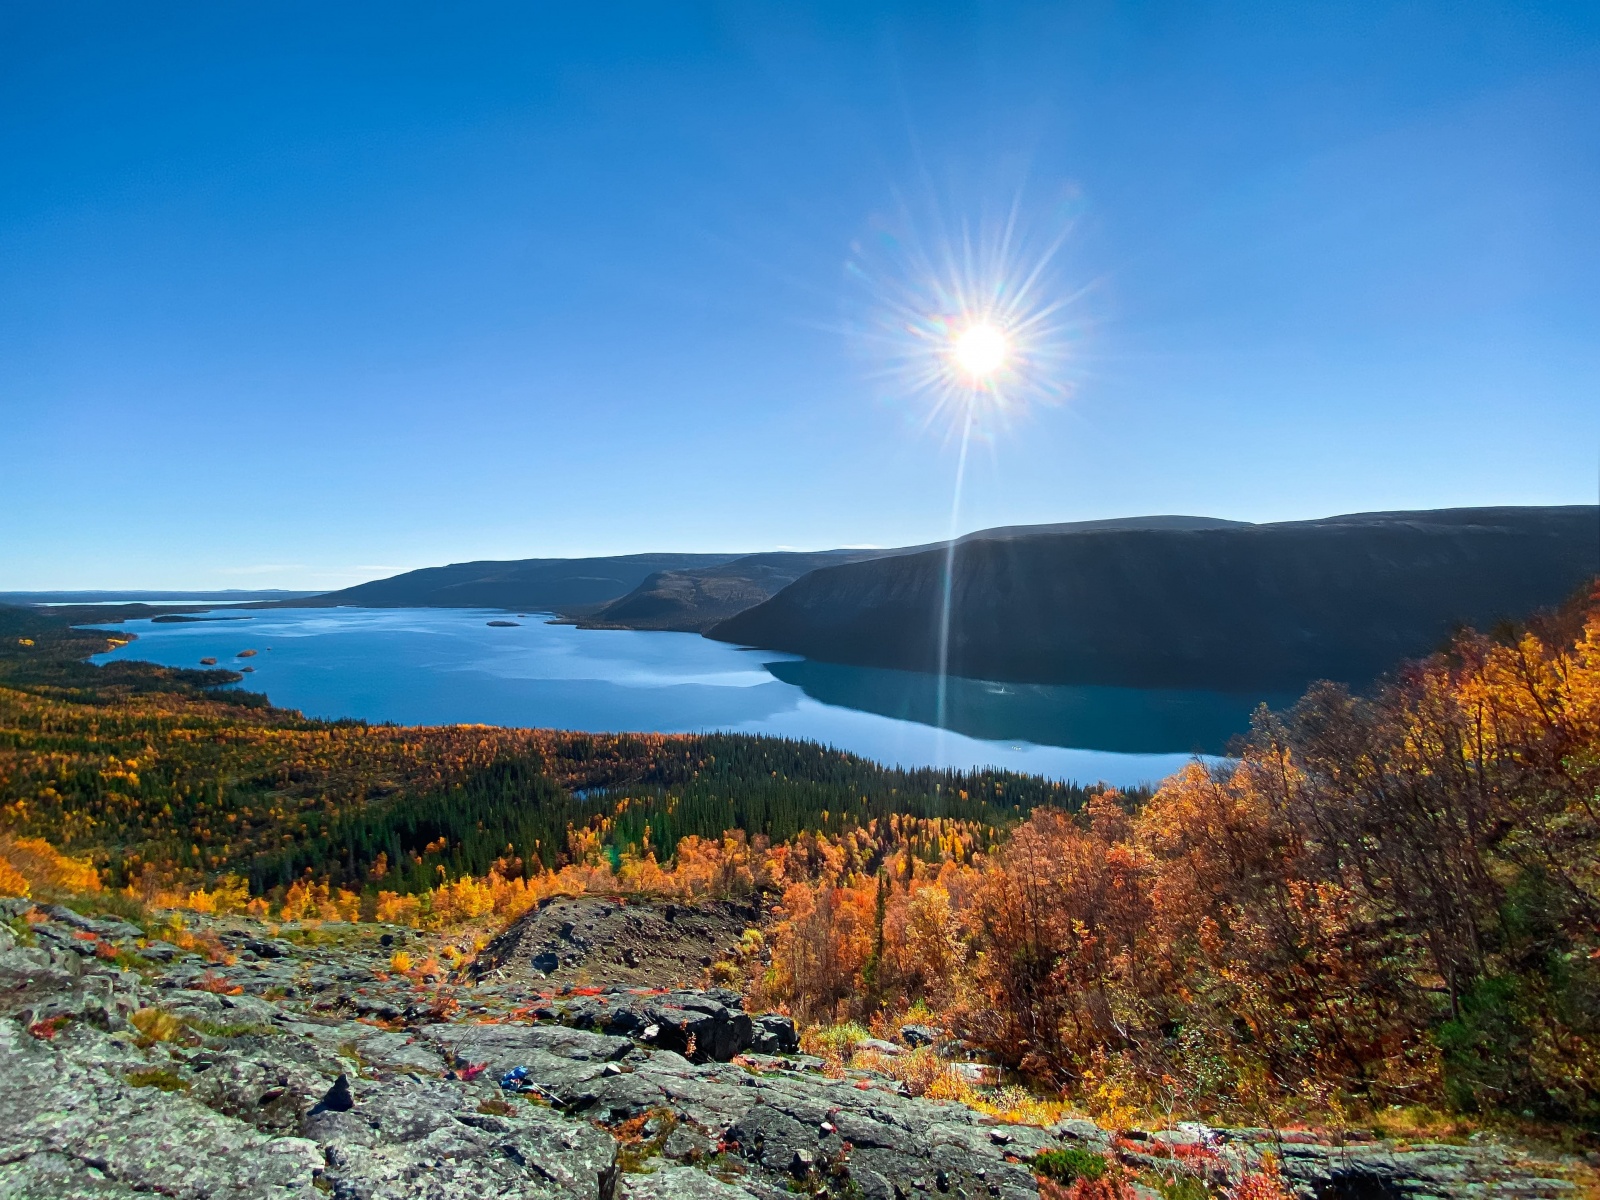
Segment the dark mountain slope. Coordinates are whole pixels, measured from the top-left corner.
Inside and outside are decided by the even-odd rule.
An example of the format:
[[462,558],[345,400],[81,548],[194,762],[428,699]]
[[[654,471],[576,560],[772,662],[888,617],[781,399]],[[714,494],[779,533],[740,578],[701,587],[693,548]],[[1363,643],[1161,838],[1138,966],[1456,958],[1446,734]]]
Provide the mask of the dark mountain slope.
[[[1600,567],[1594,506],[1355,514],[1315,521],[1221,528],[1103,528],[964,539],[956,545],[949,661],[951,673],[990,680],[1237,689],[1297,687],[1319,676],[1364,683],[1402,659],[1433,650],[1458,622],[1486,627],[1560,601]],[[926,671],[937,670],[944,548],[815,570],[764,603],[715,626],[708,636],[835,662]]]
[[599,606],[627,594],[649,576],[658,572],[716,565],[741,556],[733,554],[651,553],[600,558],[481,561],[421,569],[292,603],[296,607],[351,605],[369,607],[477,607],[572,612]]
[[833,550],[818,552],[780,552],[752,555],[713,566],[659,572],[645,579],[635,590],[579,621],[584,627],[670,630],[702,632],[721,621],[762,602],[815,568],[884,556],[897,551],[867,550]]
[[[841,549],[813,552],[779,552],[751,555],[714,566],[662,572],[645,580],[634,592],[581,619],[583,627],[673,630],[705,632],[720,622],[761,603],[812,570],[839,564],[935,549],[935,544],[889,549]],[[961,539],[1008,539],[1054,533],[1110,529],[1180,529],[1241,527],[1241,523],[1211,518],[1183,516],[1148,516],[1046,525],[998,527],[970,534]]]
[[[556,611],[599,627],[699,631],[763,601],[815,567],[932,548],[923,546],[894,550],[835,550],[801,553],[779,552],[758,554],[650,553],[623,556],[567,559],[485,560],[420,569],[321,595],[300,594],[250,607],[475,607]],[[1013,527],[983,531],[969,536],[1003,538],[1037,531],[1108,527],[1224,527],[1234,523],[1194,517],[1143,517],[1055,526]],[[603,617],[595,610],[610,605]]]
[[[961,542],[976,540],[1010,540],[1069,533],[1122,532],[1141,530],[1180,531],[1207,529],[1235,529],[1252,528],[1251,523],[1210,517],[1183,515],[1148,515],[1139,516],[1043,524],[994,527],[973,532],[956,539]],[[900,551],[944,549],[945,542],[906,548]]]

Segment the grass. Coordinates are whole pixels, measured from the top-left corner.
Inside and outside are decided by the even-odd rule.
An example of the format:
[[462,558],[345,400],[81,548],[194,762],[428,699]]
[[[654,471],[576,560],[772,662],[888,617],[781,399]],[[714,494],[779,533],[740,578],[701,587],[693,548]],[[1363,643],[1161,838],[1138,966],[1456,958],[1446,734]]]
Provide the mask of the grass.
[[198,1033],[210,1038],[232,1038],[248,1036],[273,1036],[278,1032],[272,1025],[256,1022],[225,1023],[212,1021],[204,1018],[190,1018],[187,1023]]
[[1203,1180],[1192,1174],[1178,1174],[1171,1176],[1156,1174],[1149,1174],[1141,1177],[1141,1182],[1155,1190],[1166,1200],[1210,1200],[1212,1193]]
[[193,1045],[202,1038],[232,1038],[251,1035],[268,1036],[277,1033],[272,1026],[255,1022],[225,1023],[197,1017],[183,1018],[160,1008],[147,1007],[130,1014],[129,1023],[139,1032],[136,1044],[145,1049],[159,1043],[171,1043],[181,1045]]
[[188,1091],[191,1085],[172,1070],[163,1068],[138,1070],[129,1073],[125,1078],[131,1087],[154,1087],[165,1092],[173,1092]]
[[118,890],[107,890],[102,892],[65,898],[61,902],[63,906],[84,916],[93,917],[110,917],[128,922],[146,931],[150,926],[153,919],[146,906],[138,899]]
[[1458,1143],[1464,1143],[1478,1127],[1477,1123],[1458,1114],[1444,1113],[1425,1105],[1395,1106],[1375,1111],[1368,1126],[1376,1136],[1392,1140]]
[[138,1032],[137,1045],[144,1049],[159,1043],[193,1044],[198,1038],[185,1020],[160,1008],[148,1007],[137,1010],[129,1018],[129,1022]]
[[1055,1123],[1074,1111],[1059,1098],[1041,1097],[1021,1087],[1009,1086],[987,1090],[977,1087],[947,1071],[925,1092],[929,1099],[956,1101],[1005,1123],[1044,1127]]
[[887,1076],[904,1084],[912,1096],[924,1096],[949,1069],[948,1063],[935,1052],[932,1047],[925,1046],[901,1055],[890,1055],[871,1049],[858,1050],[851,1058],[849,1065],[854,1068],[870,1070]]
[[1084,1179],[1092,1182],[1103,1178],[1107,1172],[1109,1164],[1105,1156],[1081,1149],[1069,1148],[1045,1150],[1035,1156],[1031,1163],[1031,1167],[1035,1174],[1068,1185],[1078,1179]]
[[[952,1073],[949,1062],[928,1046],[897,1055],[869,1049],[853,1050],[858,1042],[874,1035],[866,1026],[850,1021],[828,1025],[810,1026],[801,1032],[800,1049],[823,1059],[832,1075],[847,1067],[872,1071],[903,1082],[911,1094],[937,1100],[957,1101],[1006,1123],[1048,1126],[1070,1114],[1072,1109],[1061,1098],[1041,1096],[1023,1087],[980,1088]],[[922,1016],[926,1013],[912,1009],[913,1015]]]
[[856,1044],[872,1036],[870,1030],[856,1022],[849,1021],[825,1026],[812,1026],[801,1032],[800,1045],[802,1051],[825,1059],[836,1065],[842,1065],[850,1056]]

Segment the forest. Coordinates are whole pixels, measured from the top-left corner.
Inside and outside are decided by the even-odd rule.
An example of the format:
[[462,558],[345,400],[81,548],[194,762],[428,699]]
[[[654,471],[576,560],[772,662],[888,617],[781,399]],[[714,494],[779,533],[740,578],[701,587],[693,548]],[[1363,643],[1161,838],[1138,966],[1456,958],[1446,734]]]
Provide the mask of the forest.
[[1600,593],[1526,629],[1460,633],[1445,652],[1404,667],[1366,697],[1318,684],[1289,713],[1262,713],[1233,767],[1190,766],[1147,799],[1096,794],[1080,811],[1038,806],[982,861],[890,861],[875,875],[847,870],[787,888],[766,993],[813,1018],[875,1020],[882,1011],[917,1004],[1025,1075],[1107,1111],[1121,1107],[1238,1115],[1418,1105],[1594,1126],[1600,1115]]
[[1004,773],[897,772],[812,745],[746,737],[597,736],[478,727],[424,729],[308,720],[229,689],[235,676],[124,664],[106,671],[79,661],[114,637],[17,610],[0,612],[0,850],[80,864],[100,886],[147,898],[291,917],[378,918],[422,923],[511,918],[545,894],[584,890],[684,895],[764,893],[774,914],[741,979],[758,1002],[782,1006],[821,1031],[848,1022],[883,1031],[910,1017],[949,1028],[1036,1089],[1112,1117],[1149,1109],[1240,1119],[1416,1107],[1587,1127],[1600,1123],[1600,591],[1521,627],[1459,633],[1439,654],[1403,665],[1364,695],[1320,683],[1285,713],[1262,712],[1229,765],[1193,764],[1150,794],[1071,786]]
[[806,832],[836,835],[890,814],[955,820],[996,832],[1041,804],[1078,810],[1090,794],[1082,787],[1003,772],[903,771],[809,743],[745,736],[595,735],[484,726],[413,727],[309,720],[235,688],[236,672],[179,670],[126,660],[98,668],[81,660],[127,638],[113,632],[76,629],[68,618],[0,607],[0,829],[15,837],[47,839],[56,850],[90,860],[108,886],[202,887],[234,875],[256,896],[272,895],[305,878],[354,893],[416,893],[463,876],[523,878],[573,862],[572,844],[617,868],[630,855],[670,859],[684,837],[719,839],[728,830],[770,845]]

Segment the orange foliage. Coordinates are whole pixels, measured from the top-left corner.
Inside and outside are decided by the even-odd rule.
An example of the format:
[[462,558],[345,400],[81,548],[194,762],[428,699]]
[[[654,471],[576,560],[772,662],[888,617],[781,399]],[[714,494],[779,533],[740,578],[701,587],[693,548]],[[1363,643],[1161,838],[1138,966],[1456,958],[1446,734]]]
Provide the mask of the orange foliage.
[[[1600,608],[1565,645],[1549,630],[1506,643],[1464,634],[1449,654],[1415,665],[1370,701],[1315,688],[1289,718],[1264,720],[1238,764],[1219,769],[1194,762],[1133,811],[1112,791],[1092,797],[1083,813],[1038,808],[989,856],[954,853],[957,839],[939,837],[926,859],[912,853],[916,824],[891,821],[868,855],[866,831],[786,848],[772,875],[787,882],[761,997],[810,1020],[865,1019],[921,1000],[1002,1062],[1075,1090],[1089,1108],[1116,1119],[1139,1107],[1245,1110],[1358,1095],[1388,1102],[1443,1098],[1445,1086],[1569,1115],[1600,1107],[1600,940]],[[1266,1176],[1243,1183],[1241,1196],[1274,1196]]]
[[45,840],[37,838],[17,838],[0,833],[0,895],[49,897],[92,893],[100,890],[100,877],[88,862],[60,854]]

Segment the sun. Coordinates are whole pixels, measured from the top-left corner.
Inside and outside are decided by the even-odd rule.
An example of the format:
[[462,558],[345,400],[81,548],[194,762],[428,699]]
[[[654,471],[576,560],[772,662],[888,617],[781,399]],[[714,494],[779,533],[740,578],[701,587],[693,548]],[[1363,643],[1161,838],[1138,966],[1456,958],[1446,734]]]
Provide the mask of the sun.
[[872,374],[895,402],[916,400],[925,403],[920,426],[964,443],[971,437],[990,442],[1040,409],[1067,399],[1082,368],[1079,347],[1087,327],[1086,286],[1071,287],[1060,257],[1076,219],[1070,206],[1060,203],[1027,218],[1020,195],[1006,211],[964,220],[941,211],[934,204],[923,214],[902,206],[896,218],[875,220],[872,235],[853,242],[845,273],[861,287],[848,293],[847,328],[872,361]]
[[1003,330],[990,322],[980,320],[970,325],[955,338],[951,350],[954,361],[975,385],[982,385],[1006,365],[1009,352],[1008,340]]

